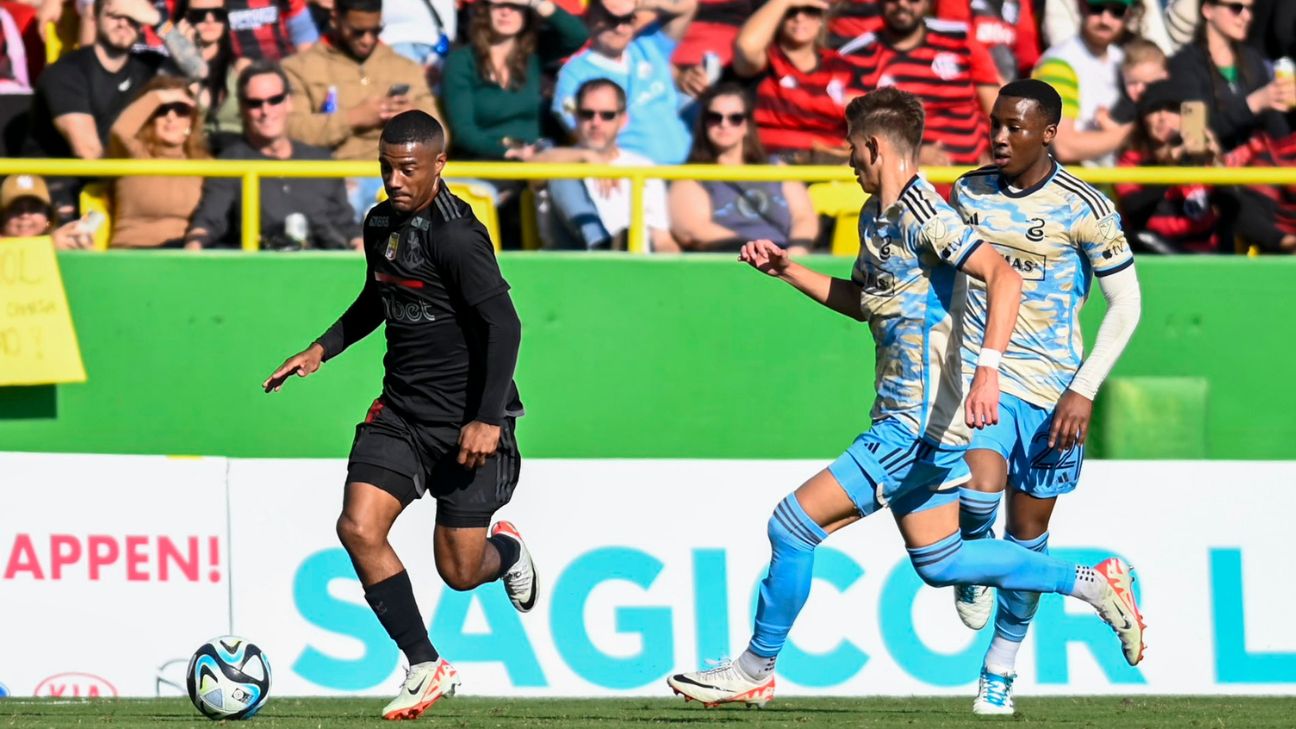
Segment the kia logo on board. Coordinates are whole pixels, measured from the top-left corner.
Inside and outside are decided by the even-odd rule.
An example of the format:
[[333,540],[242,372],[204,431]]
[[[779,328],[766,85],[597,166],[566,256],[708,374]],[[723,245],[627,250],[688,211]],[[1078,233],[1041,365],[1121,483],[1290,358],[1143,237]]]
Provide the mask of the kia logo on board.
[[77,672],[68,672],[53,675],[41,681],[37,686],[33,695],[39,697],[88,698],[103,697],[117,697],[117,690],[109,681],[93,674]]

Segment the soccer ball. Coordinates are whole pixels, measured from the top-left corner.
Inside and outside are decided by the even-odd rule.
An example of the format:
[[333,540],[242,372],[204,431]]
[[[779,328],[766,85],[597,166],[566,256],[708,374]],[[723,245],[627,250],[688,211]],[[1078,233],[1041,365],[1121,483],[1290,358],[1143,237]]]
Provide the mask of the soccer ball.
[[187,693],[195,707],[204,715],[214,720],[250,718],[265,705],[270,688],[271,674],[268,659],[259,647],[241,638],[233,636],[222,636],[213,639],[199,647],[190,660],[186,675]]

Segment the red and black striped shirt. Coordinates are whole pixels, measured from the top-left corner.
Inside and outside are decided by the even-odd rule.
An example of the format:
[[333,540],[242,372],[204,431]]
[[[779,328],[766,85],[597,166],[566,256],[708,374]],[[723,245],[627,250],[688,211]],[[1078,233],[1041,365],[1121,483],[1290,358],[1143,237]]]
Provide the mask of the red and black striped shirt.
[[[1120,201],[1123,221],[1136,232],[1144,230],[1156,235],[1177,252],[1211,253],[1218,249],[1217,231],[1219,216],[1213,206],[1211,192],[1201,185],[1155,186],[1151,188],[1131,183],[1117,183],[1114,187]],[[1123,153],[1118,161],[1117,166],[1148,166],[1158,164],[1152,156],[1141,151],[1130,149]]]
[[891,85],[914,94],[922,100],[926,114],[924,144],[941,144],[955,165],[977,164],[984,161],[989,149],[989,122],[977,96],[977,87],[983,85],[998,86],[999,79],[994,63],[983,46],[970,41],[966,23],[927,19],[924,36],[919,45],[906,51],[896,50],[883,41],[880,31],[864,33],[841,48],[841,53],[858,68],[860,86],[867,91]]
[[844,0],[835,3],[828,21],[828,46],[836,49],[853,39],[878,27],[882,12],[880,0]]
[[831,147],[842,147],[846,132],[844,113],[845,102],[860,92],[855,81],[858,71],[836,51],[821,49],[818,66],[808,73],[799,70],[776,44],[770,44],[767,69],[755,81],[755,103],[754,115],[762,143],[769,153],[811,150],[815,141]]
[[228,19],[234,56],[238,58],[259,59],[278,61],[294,52],[287,25],[288,19],[305,10],[305,0],[227,0]]

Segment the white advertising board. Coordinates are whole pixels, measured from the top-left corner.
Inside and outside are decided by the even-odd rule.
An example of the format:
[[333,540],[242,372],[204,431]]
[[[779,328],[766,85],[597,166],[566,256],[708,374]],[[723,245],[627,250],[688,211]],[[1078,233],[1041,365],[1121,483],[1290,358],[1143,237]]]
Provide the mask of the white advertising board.
[[[171,658],[185,657],[207,639],[229,631],[229,558],[227,538],[227,462],[223,459],[112,456],[0,454],[0,683],[11,694],[65,697],[155,695],[159,668]],[[183,667],[164,670],[168,676],[183,677]]]
[[[226,627],[260,644],[273,661],[276,695],[390,694],[400,679],[401,657],[363,601],[362,590],[334,533],[346,464],[327,460],[110,459],[73,456],[0,456],[7,507],[0,515],[0,597],[6,619],[0,629],[0,679],[14,694],[30,694],[47,674],[122,665],[116,646],[145,646],[150,657],[112,680],[122,695],[154,695],[157,665],[178,658]],[[532,696],[666,695],[664,676],[740,652],[749,636],[754,593],[769,554],[765,524],[775,503],[823,464],[803,461],[535,460],[526,462],[514,501],[499,515],[518,524],[540,568],[542,598],[533,613],[517,615],[496,583],[465,594],[443,588],[431,557],[435,504],[417,501],[398,522],[391,539],[413,579],[419,603],[437,646],[461,671],[466,694]],[[1148,656],[1137,670],[1125,665],[1113,635],[1085,605],[1046,595],[1019,662],[1021,694],[1296,694],[1296,627],[1285,613],[1296,598],[1296,585],[1285,577],[1287,518],[1296,511],[1296,463],[1090,462],[1077,492],[1064,498],[1054,517],[1051,545],[1054,555],[1088,563],[1118,553],[1133,563],[1148,624]],[[914,574],[889,515],[880,514],[828,538],[817,554],[815,587],[778,666],[781,694],[930,695],[970,693],[991,630],[971,633],[956,619],[950,591],[927,588]],[[126,536],[152,535],[148,555],[162,555],[161,535],[183,548],[188,537],[220,536],[220,567],[201,561],[201,580],[189,582],[168,547],[168,581],[132,582],[128,558],[100,567],[100,582],[89,581],[90,561],[62,566],[63,577],[82,575],[74,587],[33,577],[15,546],[18,534],[31,534],[48,575],[53,569],[51,534],[121,534],[120,553],[127,555]],[[10,489],[9,469],[26,461],[27,483],[69,483],[81,488]],[[80,637],[51,645],[49,636],[70,632],[74,620]],[[161,560],[135,565],[149,576],[161,575]]]

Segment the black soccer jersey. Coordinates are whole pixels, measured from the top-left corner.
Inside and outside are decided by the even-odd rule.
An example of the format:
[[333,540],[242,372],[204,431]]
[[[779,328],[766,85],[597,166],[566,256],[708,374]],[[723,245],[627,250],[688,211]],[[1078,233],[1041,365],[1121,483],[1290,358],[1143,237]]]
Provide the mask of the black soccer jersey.
[[[382,400],[405,416],[418,422],[463,424],[475,420],[498,424],[504,415],[519,416],[523,409],[511,374],[516,358],[516,341],[505,343],[503,356],[488,357],[491,310],[497,296],[506,298],[509,287],[500,272],[488,234],[466,203],[453,195],[442,182],[433,203],[419,213],[402,217],[386,201],[373,208],[364,220],[366,278],[362,292],[350,309],[317,341],[325,348],[325,358],[333,357],[385,321],[387,346]],[[492,378],[498,392],[492,397]]]

